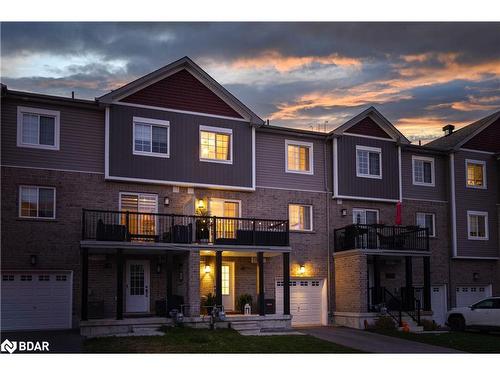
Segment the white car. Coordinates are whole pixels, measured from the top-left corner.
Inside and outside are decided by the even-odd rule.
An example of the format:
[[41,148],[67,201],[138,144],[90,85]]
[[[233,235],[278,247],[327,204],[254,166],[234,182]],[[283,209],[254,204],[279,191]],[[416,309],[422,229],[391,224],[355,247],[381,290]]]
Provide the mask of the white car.
[[500,330],[500,297],[490,297],[477,302],[470,306],[466,307],[460,307],[451,309],[447,314],[446,323],[452,330],[464,330],[467,328],[472,328],[487,331]]

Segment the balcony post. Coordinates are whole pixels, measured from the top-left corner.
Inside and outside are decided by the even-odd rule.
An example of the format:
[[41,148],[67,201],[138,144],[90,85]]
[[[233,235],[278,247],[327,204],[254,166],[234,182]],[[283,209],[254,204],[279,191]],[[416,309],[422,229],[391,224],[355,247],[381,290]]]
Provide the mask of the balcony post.
[[255,246],[256,244],[256,222],[255,218],[253,219],[252,220],[252,245]]
[[166,316],[169,317],[169,313],[173,308],[172,304],[173,288],[173,255],[167,252],[166,259],[166,312]]
[[81,248],[81,321],[87,321],[88,319],[88,248]]
[[265,305],[264,282],[264,253],[262,252],[257,252],[257,261],[258,265],[257,269],[258,275],[258,297],[259,315],[264,316],[265,314]]
[[116,276],[116,320],[123,320],[123,293],[124,295],[123,286],[123,249],[117,249],[116,260],[117,267]]
[[215,283],[216,289],[215,293],[216,301],[216,305],[218,306],[222,305],[222,251],[216,251],[215,273]]
[[412,257],[410,256],[406,256],[405,259],[405,293],[404,297],[405,301],[404,306],[406,308],[412,309],[410,304],[412,300],[411,295],[412,297],[412,282],[413,278],[412,271]]
[[426,256],[427,257],[423,257],[423,269],[424,277],[423,300],[423,309],[426,311],[431,311],[432,308],[431,303],[431,285],[430,262],[430,257]]
[[290,263],[289,258],[290,260],[290,254],[286,252],[287,253],[283,253],[283,315],[290,315]]
[[127,241],[129,241],[131,240],[130,231],[130,215],[129,211],[126,211],[126,237]]
[[378,256],[377,255],[373,255],[373,268],[374,276],[373,274],[374,282],[373,304],[376,305],[380,303],[380,272],[379,267]]

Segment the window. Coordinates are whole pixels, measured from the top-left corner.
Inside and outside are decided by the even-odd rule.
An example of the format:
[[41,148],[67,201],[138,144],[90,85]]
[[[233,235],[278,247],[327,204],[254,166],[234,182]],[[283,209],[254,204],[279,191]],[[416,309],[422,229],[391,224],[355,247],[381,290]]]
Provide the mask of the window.
[[356,154],[357,176],[360,177],[375,178],[382,179],[381,153],[381,149],[377,148],[361,146],[356,146]]
[[413,171],[413,184],[416,185],[431,186],[435,186],[434,158],[415,156],[412,157]]
[[230,293],[230,266],[228,265],[223,265],[221,274],[222,278],[222,285],[221,283],[222,289],[222,295],[229,295]]
[[[127,211],[131,213],[135,213],[139,212],[141,214],[129,214],[128,221],[130,234],[139,237],[141,236],[152,236],[156,235],[157,221],[157,216],[153,214],[158,213],[157,204],[157,195],[153,194],[133,193],[120,193],[120,202],[119,211]],[[121,214],[121,225],[127,225],[127,214]]]
[[143,118],[139,117],[133,117],[133,154],[138,155],[143,155],[169,158],[169,121]]
[[19,216],[25,218],[55,219],[55,188],[49,187],[27,186],[20,186],[19,193]]
[[227,200],[216,198],[211,198],[209,201],[209,215],[225,219],[217,220],[216,229],[217,238],[231,238],[235,239],[239,221],[230,218],[237,218],[241,216],[241,202],[237,200]]
[[472,160],[466,159],[466,186],[470,188],[475,188],[486,189],[486,166],[485,161]]
[[467,211],[468,219],[468,240],[488,240],[488,213],[486,212],[471,211]]
[[200,160],[205,161],[232,164],[232,129],[211,127],[200,125]]
[[289,222],[290,230],[297,231],[312,231],[312,206],[309,205],[291,204],[289,206]]
[[59,150],[59,138],[60,116],[60,112],[56,111],[34,108],[22,107],[18,107],[17,118],[17,146],[21,147],[36,148],[54,150]]
[[292,173],[313,174],[313,144],[311,143],[287,140],[285,141],[286,151],[285,159],[286,161],[286,173]]
[[365,224],[369,225],[378,223],[378,218],[379,214],[378,210],[368,209],[362,209],[354,208],[353,211],[353,224]]
[[417,212],[416,215],[416,225],[420,227],[421,228],[428,228],[428,232],[430,237],[435,237],[435,214],[429,213],[425,213]]

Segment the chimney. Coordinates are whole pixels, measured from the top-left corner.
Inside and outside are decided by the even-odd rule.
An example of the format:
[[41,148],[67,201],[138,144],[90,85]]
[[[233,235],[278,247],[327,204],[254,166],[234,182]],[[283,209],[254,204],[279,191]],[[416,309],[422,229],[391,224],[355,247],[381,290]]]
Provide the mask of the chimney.
[[448,124],[449,125],[445,125],[442,129],[444,131],[445,135],[446,136],[447,136],[453,133],[453,132],[455,128],[455,126],[454,125]]

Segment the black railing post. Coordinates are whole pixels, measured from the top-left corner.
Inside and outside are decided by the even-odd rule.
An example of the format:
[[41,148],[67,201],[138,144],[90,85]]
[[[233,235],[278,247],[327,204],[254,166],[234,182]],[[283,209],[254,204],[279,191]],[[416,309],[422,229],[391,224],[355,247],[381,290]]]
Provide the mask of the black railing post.
[[127,241],[129,241],[131,240],[130,225],[130,215],[129,211],[126,211],[126,235]]
[[288,247],[290,243],[289,228],[289,220],[286,220],[285,222],[286,230],[285,228],[286,234],[286,244]]
[[174,215],[171,216],[170,229],[170,242],[173,243],[174,241],[174,225],[175,219]]
[[123,252],[122,248],[117,250],[116,259],[117,266],[116,277],[116,320],[123,320],[123,297],[124,293],[123,282]]
[[252,220],[252,243],[254,247],[256,244],[256,222],[255,218],[253,219]]
[[289,262],[290,257],[290,253],[283,253],[283,315],[290,315],[290,260]]
[[265,313],[265,305],[264,282],[264,253],[262,252],[257,252],[257,257],[258,269],[257,267],[258,275],[258,293],[259,315],[264,317]]
[[215,245],[217,238],[217,217],[215,216],[213,216],[213,225],[212,229],[213,237],[213,242]]
[[218,251],[214,252],[216,253],[215,275],[216,283],[215,281],[216,287],[216,305],[221,307],[222,303],[222,251]]
[[169,313],[173,308],[172,300],[173,298],[173,274],[174,268],[173,259],[173,255],[171,254],[167,251],[166,258],[166,279],[167,283],[166,288],[166,314],[167,318],[170,318]]

